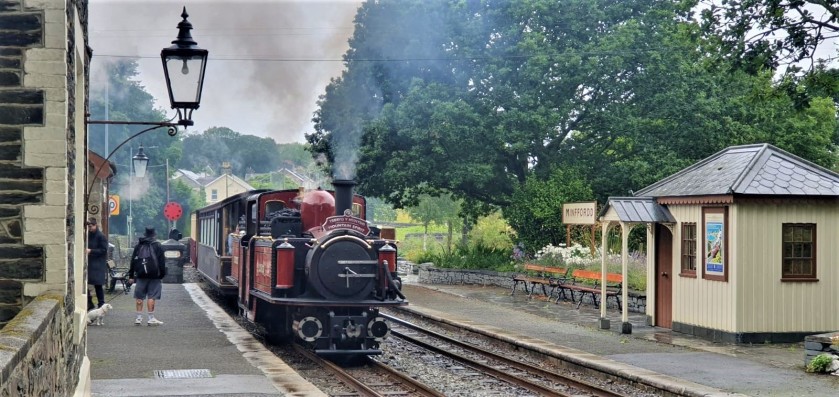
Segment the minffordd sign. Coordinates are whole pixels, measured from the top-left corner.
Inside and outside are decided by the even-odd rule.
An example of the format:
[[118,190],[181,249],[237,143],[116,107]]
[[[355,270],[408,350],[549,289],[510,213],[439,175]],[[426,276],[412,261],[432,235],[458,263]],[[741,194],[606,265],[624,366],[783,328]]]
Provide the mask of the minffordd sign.
[[562,218],[563,224],[570,225],[592,225],[596,224],[596,210],[597,202],[584,202],[582,203],[567,203],[563,204],[563,214]]

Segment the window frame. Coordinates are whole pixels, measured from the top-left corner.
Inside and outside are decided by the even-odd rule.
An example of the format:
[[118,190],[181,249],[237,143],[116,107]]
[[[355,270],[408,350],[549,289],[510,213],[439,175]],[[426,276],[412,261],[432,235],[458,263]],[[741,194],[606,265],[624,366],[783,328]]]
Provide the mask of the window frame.
[[[781,232],[780,259],[781,271],[781,281],[787,282],[791,281],[796,282],[813,282],[818,281],[817,254],[817,223],[786,222],[782,223]],[[812,272],[808,275],[788,275],[784,273],[784,263],[788,258],[784,256],[784,247],[787,243],[784,239],[784,231],[786,227],[808,227],[806,226],[812,227],[811,234],[811,247],[810,256]],[[799,257],[791,257],[789,259],[802,259]],[[794,240],[789,243],[796,243]]]
[[217,201],[218,199],[218,190],[216,189],[211,189],[211,201]]
[[[695,222],[683,222],[681,228],[681,233],[680,238],[681,242],[680,259],[680,276],[687,277],[696,278],[697,272],[697,223]],[[685,238],[687,229],[692,227],[693,231],[693,239],[689,240]],[[692,255],[688,254],[689,249],[686,247],[692,240],[693,246]],[[684,266],[687,264],[693,264],[693,269],[687,268]]]

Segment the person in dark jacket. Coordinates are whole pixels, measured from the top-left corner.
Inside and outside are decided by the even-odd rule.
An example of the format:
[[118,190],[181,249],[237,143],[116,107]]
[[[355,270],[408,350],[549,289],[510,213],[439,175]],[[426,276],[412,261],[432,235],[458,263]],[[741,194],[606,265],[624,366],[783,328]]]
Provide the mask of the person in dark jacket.
[[[135,276],[137,276],[136,285],[134,292],[134,297],[136,300],[136,314],[135,325],[142,325],[143,304],[144,300],[147,301],[147,306],[148,318],[147,325],[152,326],[162,325],[163,322],[155,318],[154,314],[156,301],[161,299],[162,285],[162,278],[166,275],[164,251],[161,244],[156,239],[156,232],[154,228],[150,227],[146,227],[144,237],[140,238],[138,243],[134,248],[131,258],[131,264],[127,274],[130,283],[134,283]],[[137,268],[137,260],[140,249],[143,245],[150,245],[152,249],[157,266],[160,270],[158,275],[148,275],[141,273],[141,269]]]
[[104,285],[107,279],[108,265],[107,267],[108,244],[107,238],[98,228],[97,219],[91,216],[85,224],[88,230],[88,239],[86,252],[88,261],[88,284],[94,286],[97,299],[98,305],[94,307],[93,302],[93,297],[88,294],[88,311],[103,306],[105,302]]

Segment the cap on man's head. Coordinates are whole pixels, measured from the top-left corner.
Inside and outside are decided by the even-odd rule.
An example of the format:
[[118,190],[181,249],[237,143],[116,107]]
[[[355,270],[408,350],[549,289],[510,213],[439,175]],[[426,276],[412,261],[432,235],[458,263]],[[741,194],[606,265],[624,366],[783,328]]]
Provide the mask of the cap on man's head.
[[97,219],[94,217],[90,217],[87,222],[86,225],[97,225]]
[[155,237],[156,235],[156,233],[155,228],[151,227],[146,227],[145,230],[145,237]]

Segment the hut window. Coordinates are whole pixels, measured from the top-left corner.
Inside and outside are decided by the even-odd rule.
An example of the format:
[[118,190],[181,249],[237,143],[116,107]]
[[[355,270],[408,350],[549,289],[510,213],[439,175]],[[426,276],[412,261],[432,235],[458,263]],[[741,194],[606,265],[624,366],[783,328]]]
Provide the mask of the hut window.
[[218,193],[217,189],[212,189],[211,192],[211,200],[214,201],[218,200]]
[[681,273],[685,275],[696,275],[696,223],[682,223],[681,236],[682,241],[681,250]]
[[816,239],[816,224],[789,224],[783,224],[782,231],[782,277],[785,279],[814,279],[816,276],[816,263],[815,259]]

